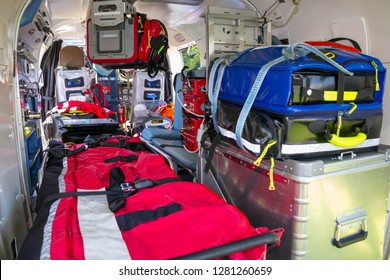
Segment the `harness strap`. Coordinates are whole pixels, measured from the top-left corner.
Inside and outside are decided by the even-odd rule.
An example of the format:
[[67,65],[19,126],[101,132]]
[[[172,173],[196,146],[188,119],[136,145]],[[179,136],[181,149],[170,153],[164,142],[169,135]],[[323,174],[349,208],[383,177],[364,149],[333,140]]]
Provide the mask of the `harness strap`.
[[133,151],[146,151],[150,150],[142,143],[138,142],[126,142],[126,140],[124,139],[122,139],[118,142],[108,142],[106,141],[101,143],[101,146],[108,147],[113,147],[124,148]]
[[106,191],[82,191],[78,192],[67,192],[59,193],[51,195],[48,196],[44,199],[42,204],[44,205],[47,203],[53,202],[59,199],[70,197],[86,196],[107,195],[114,195],[118,197],[127,197],[133,194],[132,192]]
[[79,153],[85,151],[89,148],[100,147],[98,146],[109,147],[113,147],[124,148],[133,151],[147,151],[146,146],[141,143],[135,142],[128,142],[124,139],[117,142],[106,142],[107,137],[100,139],[95,139],[89,140],[82,146],[76,149],[72,150],[62,147],[57,147],[46,150],[55,157],[58,158],[69,157]]
[[89,146],[86,144],[76,149],[72,150],[67,149],[62,147],[57,147],[49,149],[47,149],[47,153],[48,152],[52,155],[57,158],[69,157],[84,151],[88,149]]
[[132,183],[124,182],[119,185],[115,190],[99,191],[89,191],[71,192],[67,192],[59,193],[47,196],[43,201],[43,206],[47,203],[53,202],[59,199],[70,197],[89,196],[104,195],[111,196],[109,200],[110,208],[111,210],[116,210],[114,212],[122,207],[115,209],[115,207],[112,207],[111,203],[117,204],[117,202],[131,196],[136,193],[139,189],[158,186],[167,183],[181,181],[177,178],[165,178],[157,180],[152,180],[145,178],[143,179],[139,179]]
[[218,59],[213,65],[210,74],[209,83],[208,88],[209,98],[211,102],[211,110],[214,127],[215,131],[219,134],[219,129],[216,118],[217,108],[217,104],[219,93],[226,64],[222,65],[218,72],[218,77],[215,85],[213,89],[213,87],[215,78],[215,74],[219,65],[222,63],[226,63],[226,60],[222,59]]
[[345,73],[344,73],[341,71],[339,71],[338,74],[338,78],[337,95],[337,100],[336,98],[337,104],[342,104],[344,100],[345,81]]
[[245,149],[242,141],[242,137],[243,129],[250,111],[257,95],[267,74],[271,67],[277,64],[286,60],[287,59],[283,56],[267,63],[260,69],[246,100],[240,113],[237,123],[235,131],[237,144],[241,149]]
[[115,163],[120,161],[125,162],[132,162],[138,160],[138,157],[133,155],[128,155],[130,156],[119,156],[112,158],[106,159],[105,158],[104,163]]
[[222,139],[220,134],[217,134],[213,140],[211,144],[209,149],[208,154],[206,161],[205,167],[204,168],[204,172],[207,174],[210,168],[213,156],[217,145]]

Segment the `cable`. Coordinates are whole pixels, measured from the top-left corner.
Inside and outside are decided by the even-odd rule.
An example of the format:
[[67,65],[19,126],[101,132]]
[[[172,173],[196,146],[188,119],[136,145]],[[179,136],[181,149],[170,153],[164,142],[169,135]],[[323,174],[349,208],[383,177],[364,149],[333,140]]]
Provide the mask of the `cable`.
[[[195,116],[203,118],[204,117],[206,116],[204,115],[197,114],[187,109],[184,105],[180,99],[181,98],[177,98],[177,99],[184,110],[188,113]],[[180,92],[182,92],[181,88],[179,91]]]
[[150,41],[151,48],[148,59],[147,68],[147,72],[150,78],[155,78],[158,73],[160,69],[167,71],[163,65],[166,60],[167,49],[169,48],[168,37],[167,29],[164,24],[160,21],[156,20],[160,25],[162,29],[162,34],[157,37],[152,37]]
[[[187,152],[192,153],[196,153],[198,152],[200,147],[200,144],[197,140],[197,149],[194,151],[189,150],[184,144],[183,147]],[[204,125],[205,119],[203,119],[201,125],[200,123],[200,127],[198,128],[200,128]]]

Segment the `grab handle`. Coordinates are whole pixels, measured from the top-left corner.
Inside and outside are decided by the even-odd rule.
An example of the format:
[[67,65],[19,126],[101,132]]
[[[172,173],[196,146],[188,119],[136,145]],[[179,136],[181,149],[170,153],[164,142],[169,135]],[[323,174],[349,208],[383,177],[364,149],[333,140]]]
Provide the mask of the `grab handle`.
[[351,210],[339,214],[336,218],[336,228],[333,241],[333,245],[338,248],[342,248],[349,245],[362,241],[366,239],[368,235],[367,224],[367,218],[368,216],[364,208],[359,208]]
[[334,245],[338,248],[342,248],[344,247],[360,241],[362,241],[366,239],[368,235],[368,232],[363,230],[362,231],[354,235],[349,236],[341,239],[339,240],[334,240]]
[[356,136],[348,137],[342,137],[338,136],[335,134],[330,134],[330,138],[328,139],[327,140],[332,144],[338,147],[347,148],[351,148],[359,145],[364,142],[367,138],[367,135],[361,132],[359,132]]

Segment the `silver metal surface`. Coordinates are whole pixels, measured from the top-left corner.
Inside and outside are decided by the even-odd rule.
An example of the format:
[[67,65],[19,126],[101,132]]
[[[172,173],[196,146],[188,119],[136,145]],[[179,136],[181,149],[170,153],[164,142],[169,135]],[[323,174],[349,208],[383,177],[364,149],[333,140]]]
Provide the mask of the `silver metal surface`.
[[[256,227],[266,226],[271,229],[284,228],[281,246],[273,249],[269,252],[268,259],[382,259],[384,252],[386,219],[387,215],[390,175],[390,162],[385,160],[385,153],[360,153],[354,158],[345,157],[342,161],[335,157],[325,157],[316,159],[275,161],[274,178],[275,190],[269,190],[270,179],[268,161],[264,160],[259,167],[253,165],[254,157],[239,151],[235,147],[223,143],[218,145],[212,161],[211,170],[220,189],[247,216],[251,224]],[[344,247],[338,248],[332,244],[337,224],[338,214],[364,207],[367,217],[365,226],[369,231],[366,239]]]

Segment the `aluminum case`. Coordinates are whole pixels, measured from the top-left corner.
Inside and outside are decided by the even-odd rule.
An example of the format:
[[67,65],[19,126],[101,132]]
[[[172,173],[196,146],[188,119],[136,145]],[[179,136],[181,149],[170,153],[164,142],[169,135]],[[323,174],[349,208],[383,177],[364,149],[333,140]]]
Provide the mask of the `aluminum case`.
[[263,160],[259,168],[253,164],[255,157],[246,153],[232,145],[222,142],[216,146],[209,172],[205,173],[206,157],[205,149],[201,150],[198,166],[200,173],[198,180],[208,186],[228,201],[234,204],[246,214],[253,226],[266,226],[272,229],[281,228],[285,229],[280,246],[269,252],[269,259],[327,260],[350,259],[389,259],[389,204],[390,156],[389,150],[381,152],[358,153],[358,154],[346,152],[338,156],[312,159],[275,161],[273,176],[275,190],[269,190],[270,180],[270,160]]

